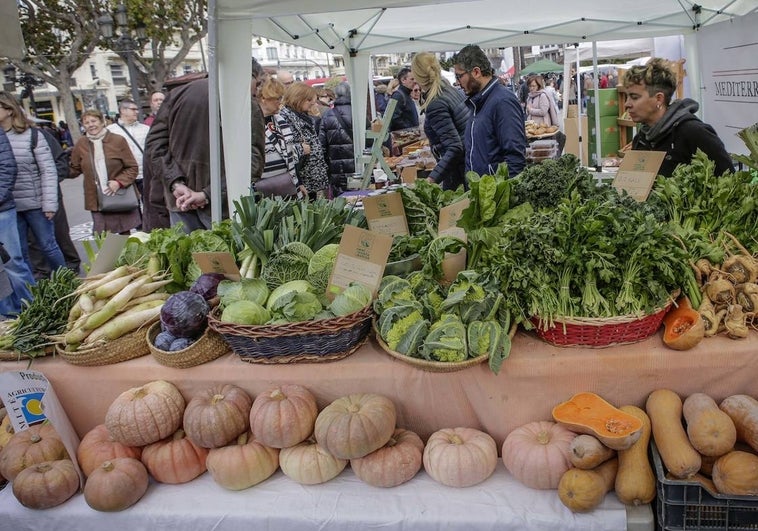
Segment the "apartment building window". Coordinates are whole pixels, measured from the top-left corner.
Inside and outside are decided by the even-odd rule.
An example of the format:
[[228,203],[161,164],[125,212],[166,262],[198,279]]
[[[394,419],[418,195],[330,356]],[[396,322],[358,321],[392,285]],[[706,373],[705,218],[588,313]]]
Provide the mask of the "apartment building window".
[[125,86],[128,84],[124,65],[115,63],[109,65],[110,69],[111,76],[113,84],[117,86]]
[[193,73],[193,69],[191,65],[189,64],[184,64],[183,67],[183,74],[185,75]]
[[278,58],[278,49],[275,47],[267,47],[266,50],[266,56],[267,60],[272,61],[276,61]]
[[89,64],[91,76],[93,80],[97,80],[99,76],[98,75],[96,65],[95,63],[91,63]]

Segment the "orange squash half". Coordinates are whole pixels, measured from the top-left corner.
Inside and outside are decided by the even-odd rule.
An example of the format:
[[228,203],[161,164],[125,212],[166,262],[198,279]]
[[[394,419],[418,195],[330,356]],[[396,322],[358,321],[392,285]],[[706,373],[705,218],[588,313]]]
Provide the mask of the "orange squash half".
[[665,329],[663,336],[663,343],[670,348],[677,350],[687,350],[692,348],[698,344],[705,336],[705,326],[702,318],[699,312],[692,308],[690,301],[687,297],[682,297],[677,302],[677,306],[668,312],[663,321]]
[[627,450],[641,437],[643,425],[642,420],[613,406],[595,393],[584,392],[576,394],[569,400],[556,405],[551,412],[555,421],[564,425],[574,432],[593,435],[606,446],[615,450]]

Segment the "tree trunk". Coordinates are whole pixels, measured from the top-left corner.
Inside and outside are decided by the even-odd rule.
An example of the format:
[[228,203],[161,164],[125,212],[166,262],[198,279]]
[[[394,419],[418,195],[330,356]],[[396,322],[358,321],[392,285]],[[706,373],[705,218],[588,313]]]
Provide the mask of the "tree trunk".
[[69,81],[71,78],[71,74],[65,75],[61,70],[58,87],[60,98],[63,108],[65,119],[73,139],[74,143],[78,140],[81,135],[75,107],[74,100]]

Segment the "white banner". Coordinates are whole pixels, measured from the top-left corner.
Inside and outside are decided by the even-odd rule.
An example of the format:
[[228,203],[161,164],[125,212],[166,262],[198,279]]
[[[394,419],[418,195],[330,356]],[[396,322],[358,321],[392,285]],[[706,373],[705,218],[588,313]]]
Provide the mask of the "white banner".
[[725,145],[728,152],[733,153],[747,154],[747,149],[742,141],[736,134],[740,130],[758,122],[758,41],[755,30],[758,25],[758,13],[735,18],[730,21],[706,26],[699,31],[697,39],[701,67],[703,120],[713,126]]

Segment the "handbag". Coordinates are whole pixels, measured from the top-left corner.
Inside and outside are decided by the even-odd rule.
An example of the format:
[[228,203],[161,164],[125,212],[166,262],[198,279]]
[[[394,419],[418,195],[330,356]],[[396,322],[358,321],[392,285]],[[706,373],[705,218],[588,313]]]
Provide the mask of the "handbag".
[[121,188],[113,195],[105,195],[99,185],[96,185],[97,196],[98,200],[98,210],[105,213],[118,212],[124,212],[134,210],[138,208],[139,202],[135,188],[132,185],[125,188]]
[[273,176],[258,180],[254,185],[255,191],[268,199],[276,196],[286,197],[295,196],[297,193],[297,188],[289,171],[285,170],[281,173]]

